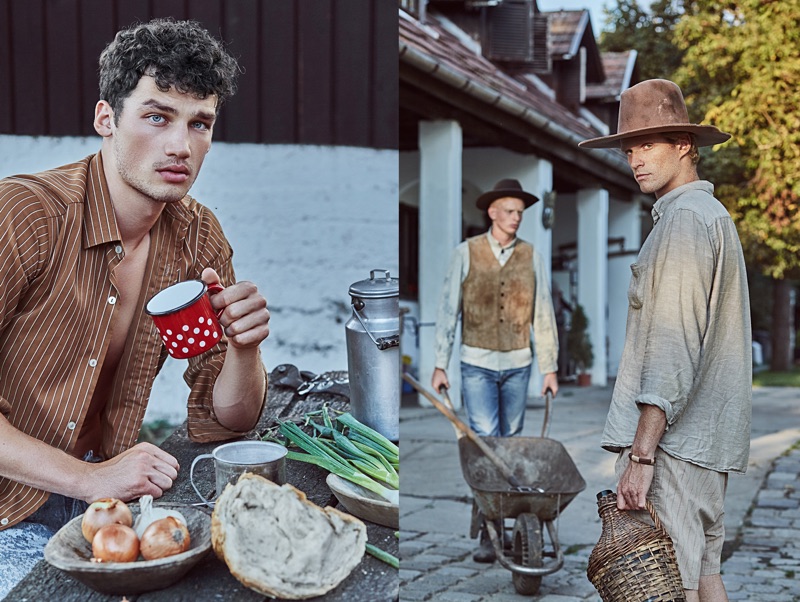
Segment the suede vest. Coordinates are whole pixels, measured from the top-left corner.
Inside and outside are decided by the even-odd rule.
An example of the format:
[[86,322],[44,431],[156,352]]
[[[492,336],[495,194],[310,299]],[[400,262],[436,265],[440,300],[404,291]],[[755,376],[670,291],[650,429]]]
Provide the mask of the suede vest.
[[485,234],[468,239],[470,263],[469,271],[462,285],[462,342],[469,346],[499,351],[510,351],[529,347],[535,285],[533,266],[533,246],[518,239],[510,259],[502,267],[495,257]]

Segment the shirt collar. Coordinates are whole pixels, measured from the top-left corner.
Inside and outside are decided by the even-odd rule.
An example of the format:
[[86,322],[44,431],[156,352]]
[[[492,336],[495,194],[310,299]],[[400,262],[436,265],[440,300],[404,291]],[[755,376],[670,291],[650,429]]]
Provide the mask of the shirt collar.
[[103,168],[101,153],[99,152],[89,159],[85,198],[83,240],[84,249],[103,244],[121,240]]
[[[116,220],[114,209],[104,172],[101,151],[89,158],[85,201],[83,239],[84,249],[111,242],[122,241]],[[186,226],[192,221],[192,211],[188,206],[190,197],[186,196],[182,201],[168,204],[165,208],[159,220],[165,216],[176,221],[179,225]]]
[[696,180],[677,187],[656,201],[652,209],[651,213],[654,225],[659,221],[678,197],[691,190],[699,190],[707,193],[713,196],[714,190],[713,184],[704,180]]
[[499,253],[505,250],[509,250],[515,247],[517,243],[518,238],[516,237],[507,245],[504,247],[491,235],[491,227],[486,235],[490,245],[495,254]]

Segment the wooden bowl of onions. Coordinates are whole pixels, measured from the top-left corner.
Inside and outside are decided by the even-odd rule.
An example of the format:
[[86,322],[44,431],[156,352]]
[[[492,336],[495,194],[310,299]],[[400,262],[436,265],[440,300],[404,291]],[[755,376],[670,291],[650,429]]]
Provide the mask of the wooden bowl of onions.
[[[44,557],[47,562],[100,593],[115,595],[138,594],[165,588],[179,580],[208,553],[211,547],[210,516],[201,510],[184,504],[156,503],[152,505],[154,510],[175,510],[185,518],[190,540],[186,551],[160,558],[145,561],[140,554],[137,560],[129,562],[99,562],[93,558],[93,545],[87,541],[82,530],[83,515],[72,520],[59,530],[50,540],[44,549]],[[134,521],[138,518],[144,503],[128,505]]]

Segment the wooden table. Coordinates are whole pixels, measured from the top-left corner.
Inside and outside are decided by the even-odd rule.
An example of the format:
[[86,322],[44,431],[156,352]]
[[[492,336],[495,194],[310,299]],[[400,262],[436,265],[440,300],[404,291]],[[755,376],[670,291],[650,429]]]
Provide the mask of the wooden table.
[[[191,602],[214,601],[260,602],[273,599],[242,586],[212,551],[179,582],[163,590],[127,596],[128,602]],[[256,429],[260,434],[273,426],[276,420],[292,419],[319,408],[326,403],[334,409],[347,409],[349,401],[340,391],[335,394],[323,390],[300,395],[290,383],[300,375],[292,365],[280,365],[271,373],[267,407]],[[40,561],[28,576],[9,593],[4,602],[21,602],[35,600],[58,600],[62,602],[121,602],[122,596],[110,596],[96,592],[44,561]],[[327,594],[313,599],[334,602],[393,602],[399,599],[399,578],[397,570],[365,553],[361,562],[339,586]],[[181,467],[177,480],[159,501],[194,503],[199,501],[189,481],[189,467],[194,457],[203,453],[209,453],[220,443],[200,444],[189,441],[185,422],[160,446],[178,459]],[[337,506],[337,501],[325,483],[326,472],[306,463],[287,461],[287,481],[306,493],[309,500],[321,506]],[[396,556],[400,552],[394,529],[365,521],[369,542]],[[195,471],[196,482],[209,484],[207,494],[213,495],[214,479],[212,462],[200,462]]]

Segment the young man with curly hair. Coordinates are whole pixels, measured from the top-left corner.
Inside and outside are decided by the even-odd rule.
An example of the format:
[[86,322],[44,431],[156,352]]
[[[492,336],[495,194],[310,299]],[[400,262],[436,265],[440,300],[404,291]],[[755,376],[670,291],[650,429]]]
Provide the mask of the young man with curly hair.
[[102,138],[100,152],[74,163],[34,175],[11,176],[0,183],[0,395],[0,597],[40,559],[44,543],[53,532],[99,497],[116,497],[126,501],[148,494],[158,497],[173,484],[180,468],[176,459],[152,444],[136,442],[154,380],[168,354],[143,305],[158,291],[181,280],[198,279],[225,287],[211,299],[226,334],[217,346],[188,362],[185,378],[191,389],[188,400],[188,428],[191,439],[204,442],[240,437],[256,425],[266,397],[266,374],[258,348],[270,331],[266,300],[251,282],[235,282],[231,248],[214,214],[188,195],[211,146],[213,128],[221,105],[235,90],[239,68],[235,60],[197,23],[161,19],[120,31],[100,56],[100,99],[95,108],[94,128]]

